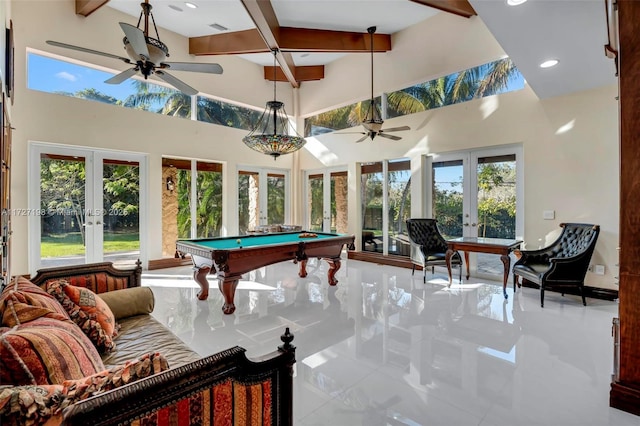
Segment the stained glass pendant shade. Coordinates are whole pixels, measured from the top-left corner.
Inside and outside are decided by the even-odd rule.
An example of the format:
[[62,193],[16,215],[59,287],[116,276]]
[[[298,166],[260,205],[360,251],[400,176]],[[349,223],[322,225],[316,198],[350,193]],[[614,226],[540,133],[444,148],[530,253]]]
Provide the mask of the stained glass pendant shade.
[[293,153],[301,148],[305,145],[306,140],[297,134],[289,135],[289,120],[282,102],[277,101],[276,92],[276,69],[275,58],[278,50],[274,50],[274,100],[267,102],[265,110],[256,124],[249,134],[242,139],[247,146],[256,151],[271,156],[276,159],[281,155]]

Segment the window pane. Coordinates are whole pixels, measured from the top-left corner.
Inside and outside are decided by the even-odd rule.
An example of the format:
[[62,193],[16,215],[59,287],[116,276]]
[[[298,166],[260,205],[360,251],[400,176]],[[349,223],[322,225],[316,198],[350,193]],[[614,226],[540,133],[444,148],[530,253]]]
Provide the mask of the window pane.
[[440,231],[446,239],[458,237],[462,237],[463,201],[463,160],[455,160],[457,161],[437,162],[432,163],[433,179],[432,197],[433,203],[432,207],[433,217],[438,220],[438,227]]
[[30,52],[28,56],[28,68],[27,85],[29,89],[100,102],[162,114],[190,118],[191,102],[190,97],[172,88],[157,84],[132,78],[128,79],[120,84],[106,84],[105,81],[116,74],[105,72],[86,65],[82,65],[48,57]]
[[197,238],[213,237],[220,236],[220,232],[222,223],[222,173],[217,171],[201,170],[206,163],[198,162],[197,181],[197,200],[196,204]]
[[406,160],[389,161],[388,185],[389,189],[389,240],[390,244],[389,249],[389,254],[408,256],[410,255],[410,246],[406,230],[406,220],[410,217],[411,209],[411,204],[410,187],[411,183],[410,162]]
[[269,174],[267,178],[268,214],[267,223],[270,224],[284,224],[285,216],[285,176],[283,175]]
[[366,251],[383,252],[382,225],[383,183],[382,163],[367,164],[362,166],[361,180],[362,200],[363,225],[362,234],[362,251]]
[[210,123],[247,130],[250,131],[261,116],[262,112],[252,109],[247,108],[202,96],[197,96],[197,120]]

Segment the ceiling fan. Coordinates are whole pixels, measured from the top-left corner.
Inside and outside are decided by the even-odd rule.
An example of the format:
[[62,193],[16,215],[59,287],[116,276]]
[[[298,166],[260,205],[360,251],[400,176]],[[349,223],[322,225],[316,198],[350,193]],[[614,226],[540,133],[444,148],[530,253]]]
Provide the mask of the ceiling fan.
[[365,135],[355,142],[358,143],[370,138],[372,140],[377,136],[379,136],[393,140],[399,140],[403,138],[398,136],[386,134],[390,132],[403,131],[410,130],[410,127],[404,126],[382,129],[383,121],[379,108],[374,97],[373,84],[373,65],[374,39],[373,35],[376,30],[376,26],[373,26],[366,29],[370,36],[371,71],[371,98],[365,116],[365,120],[361,123],[366,132],[351,132],[354,133],[359,133]]
[[[198,91],[165,71],[168,70],[198,72],[216,74],[220,74],[224,71],[218,63],[166,62],[165,59],[170,56],[166,45],[160,40],[154,18],[151,12],[152,7],[147,0],[141,3],[142,10],[136,27],[123,22],[118,23],[125,34],[123,41],[125,50],[129,58],[55,41],[47,40],[46,43],[55,46],[103,56],[121,60],[126,63],[134,66],[108,79],[104,83],[113,84],[119,84],[140,72],[145,79],[154,74],[180,91],[188,95],[196,95]],[[156,38],[149,37],[149,18],[151,18],[156,34]],[[140,25],[144,15],[144,28],[140,30]]]

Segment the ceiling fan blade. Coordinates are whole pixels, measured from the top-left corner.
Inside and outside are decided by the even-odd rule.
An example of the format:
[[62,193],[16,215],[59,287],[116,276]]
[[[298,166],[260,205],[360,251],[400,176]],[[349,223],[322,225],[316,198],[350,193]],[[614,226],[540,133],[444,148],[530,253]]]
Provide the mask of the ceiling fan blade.
[[119,24],[124,32],[128,41],[136,54],[145,60],[148,60],[150,56],[147,45],[145,36],[142,30],[129,24],[121,22]]
[[369,134],[368,133],[363,136],[363,137],[356,141],[356,143],[359,143],[365,140],[369,137]]
[[380,132],[382,133],[378,133],[379,136],[390,139],[395,140],[400,140],[403,138],[394,135],[390,135]]
[[411,130],[409,126],[402,126],[400,127],[390,128],[386,129],[382,129],[381,132],[389,132],[402,131]]
[[126,70],[106,80],[105,79],[105,83],[110,84],[119,84],[136,74],[138,70],[138,69],[134,67]]
[[198,91],[177,78],[165,72],[160,70],[156,70],[155,73],[157,76],[185,94],[190,96],[197,95]]
[[213,63],[201,63],[179,62],[163,62],[160,66],[163,68],[168,68],[172,71],[184,71],[205,73],[218,74],[223,74],[223,68],[219,64]]
[[103,56],[121,60],[128,64],[132,62],[127,58],[115,55],[86,48],[68,44],[50,40],[47,40],[46,43],[50,45],[65,48],[79,51]]

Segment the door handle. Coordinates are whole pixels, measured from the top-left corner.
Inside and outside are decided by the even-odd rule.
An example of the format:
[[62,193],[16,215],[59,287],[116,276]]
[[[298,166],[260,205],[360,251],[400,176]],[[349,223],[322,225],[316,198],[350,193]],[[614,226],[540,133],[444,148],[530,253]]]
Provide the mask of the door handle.
[[463,223],[463,226],[469,226],[469,223]]
[[471,226],[474,227],[477,225],[476,223],[472,223]]

